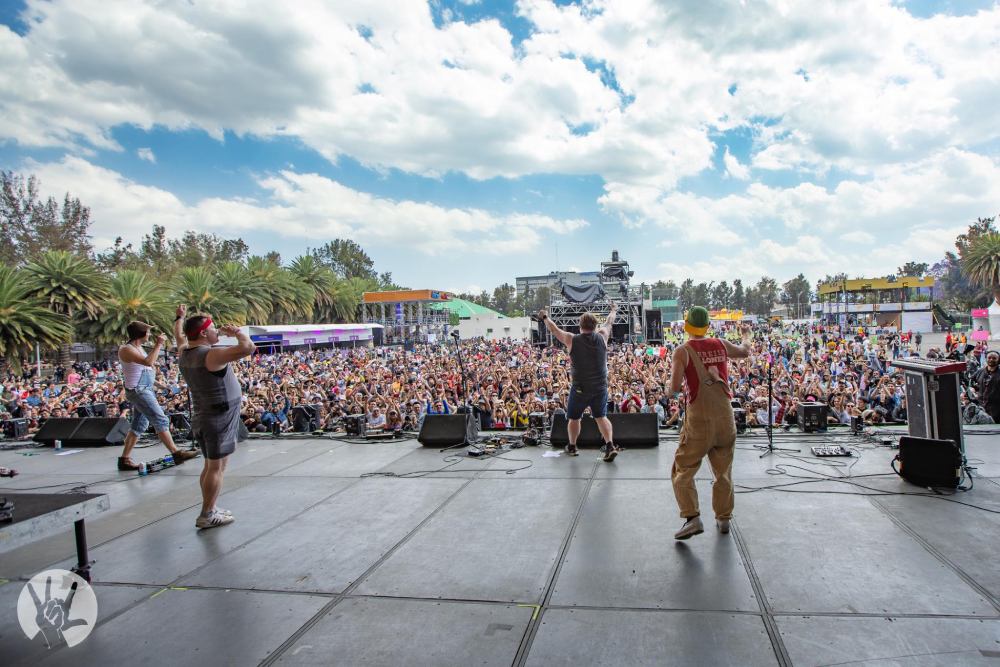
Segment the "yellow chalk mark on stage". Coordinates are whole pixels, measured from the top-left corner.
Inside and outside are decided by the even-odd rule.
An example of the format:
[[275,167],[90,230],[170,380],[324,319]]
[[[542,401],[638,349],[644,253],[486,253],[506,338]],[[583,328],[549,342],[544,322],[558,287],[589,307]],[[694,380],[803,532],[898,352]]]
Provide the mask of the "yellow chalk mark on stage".
[[533,608],[534,610],[532,617],[532,620],[537,620],[541,609],[541,605],[533,604],[518,604],[517,607],[522,607]]
[[150,599],[152,599],[158,596],[164,592],[168,590],[168,588],[163,588],[152,595],[151,595]]

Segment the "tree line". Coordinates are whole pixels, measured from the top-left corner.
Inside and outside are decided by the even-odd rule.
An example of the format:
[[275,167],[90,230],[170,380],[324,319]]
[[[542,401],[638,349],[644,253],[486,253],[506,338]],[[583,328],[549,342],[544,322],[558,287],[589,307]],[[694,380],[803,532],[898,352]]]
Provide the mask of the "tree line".
[[0,172],[0,230],[6,242],[0,245],[0,355],[15,364],[38,344],[44,349],[62,348],[68,354],[68,343],[78,341],[104,346],[120,342],[129,320],[144,320],[170,335],[176,304],[186,304],[190,312],[206,312],[219,321],[238,325],[307,322],[331,323],[355,320],[363,291],[397,288],[390,273],[376,273],[372,259],[353,240],[335,239],[286,263],[275,251],[262,256],[250,255],[248,245],[240,238],[224,239],[212,234],[189,231],[177,239],[168,238],[164,227],[155,225],[136,248],[119,238],[111,249],[95,254],[90,242],[90,209],[67,194],[61,204],[52,198],[41,201],[37,179],[5,171]]

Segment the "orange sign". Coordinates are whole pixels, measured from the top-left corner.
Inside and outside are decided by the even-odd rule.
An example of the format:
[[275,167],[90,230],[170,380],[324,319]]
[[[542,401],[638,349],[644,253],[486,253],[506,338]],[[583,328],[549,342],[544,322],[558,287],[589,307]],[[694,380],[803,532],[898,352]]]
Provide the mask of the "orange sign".
[[416,302],[419,301],[441,302],[450,300],[450,294],[446,292],[438,290],[394,290],[392,291],[370,292],[363,293],[362,302],[367,304],[382,303]]

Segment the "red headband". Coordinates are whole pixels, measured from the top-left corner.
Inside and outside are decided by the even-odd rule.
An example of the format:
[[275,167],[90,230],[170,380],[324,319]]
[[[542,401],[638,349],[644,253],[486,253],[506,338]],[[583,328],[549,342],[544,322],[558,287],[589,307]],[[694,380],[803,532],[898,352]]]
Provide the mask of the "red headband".
[[212,326],[213,321],[210,317],[206,317],[201,325],[198,330],[199,337],[208,327]]

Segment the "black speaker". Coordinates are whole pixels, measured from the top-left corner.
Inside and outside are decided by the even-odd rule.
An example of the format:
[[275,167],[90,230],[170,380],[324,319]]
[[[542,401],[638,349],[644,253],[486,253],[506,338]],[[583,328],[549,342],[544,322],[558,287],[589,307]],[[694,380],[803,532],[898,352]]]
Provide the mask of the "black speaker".
[[799,404],[798,409],[798,423],[803,432],[809,433],[819,431],[824,433],[827,429],[827,415],[828,407],[825,403],[811,402],[804,402]]
[[423,446],[438,447],[459,445],[465,442],[474,443],[478,438],[478,421],[471,412],[465,414],[443,415],[426,414],[417,439]]
[[49,418],[40,428],[33,437],[33,441],[45,444],[52,445],[55,440],[59,440],[65,442],[69,440],[82,423],[82,420],[77,418]]
[[296,405],[292,410],[291,415],[291,420],[294,432],[311,432],[319,429],[319,405],[313,404]]
[[343,418],[346,434],[352,436],[364,436],[366,432],[367,418],[365,414],[358,414],[356,415],[349,415]]
[[652,342],[659,342],[663,340],[662,314],[660,310],[645,310],[646,332],[646,340]]
[[129,430],[130,426],[128,420],[121,418],[87,418],[83,419],[63,418],[50,418],[33,437],[33,441],[51,445],[56,440],[60,440],[64,446],[97,446],[121,444]]
[[892,462],[892,469],[909,482],[922,487],[936,487],[955,488],[959,485],[963,460],[960,448],[954,441],[906,436],[902,436],[899,441],[899,452]]
[[19,419],[12,419],[3,421],[3,431],[5,439],[21,439],[26,437],[28,430],[28,420],[23,418]]
[[742,408],[738,408],[734,407],[733,410],[737,434],[744,434],[747,429],[747,418],[746,411]]
[[[656,413],[617,413],[607,415],[612,425],[614,445],[627,447],[658,446],[659,440],[657,417]],[[581,421],[581,432],[577,442],[577,447],[602,447],[604,443],[596,422],[593,417],[585,414]],[[567,419],[565,413],[554,413],[552,420],[552,427],[550,433],[550,443],[555,446],[564,446],[568,444]]]

